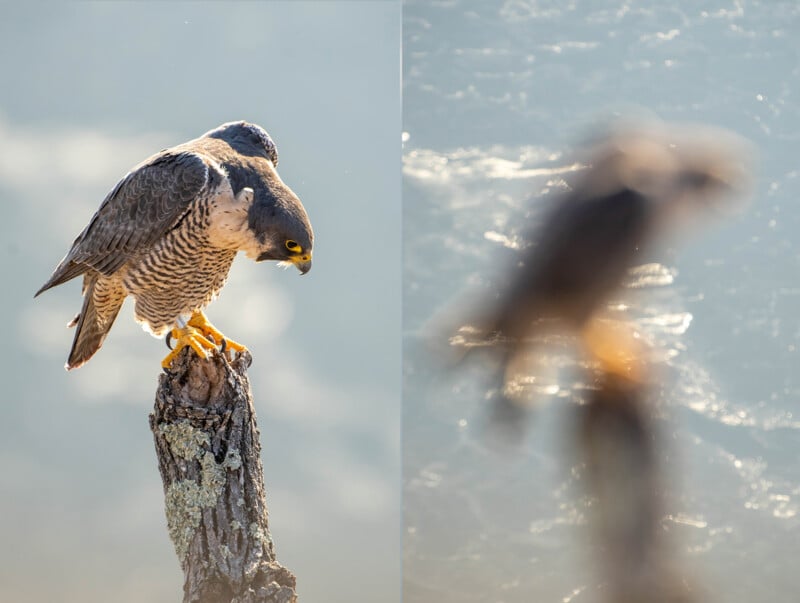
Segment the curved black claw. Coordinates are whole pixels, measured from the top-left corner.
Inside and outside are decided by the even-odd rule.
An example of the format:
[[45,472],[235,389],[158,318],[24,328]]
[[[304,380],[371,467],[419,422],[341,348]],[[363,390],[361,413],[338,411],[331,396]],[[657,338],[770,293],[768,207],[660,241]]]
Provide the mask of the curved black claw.
[[227,341],[223,336],[220,346],[220,353],[224,355],[226,351],[227,347]]
[[168,348],[168,349],[172,350],[173,348],[171,345],[172,336],[172,332],[170,330],[165,337],[165,342]]

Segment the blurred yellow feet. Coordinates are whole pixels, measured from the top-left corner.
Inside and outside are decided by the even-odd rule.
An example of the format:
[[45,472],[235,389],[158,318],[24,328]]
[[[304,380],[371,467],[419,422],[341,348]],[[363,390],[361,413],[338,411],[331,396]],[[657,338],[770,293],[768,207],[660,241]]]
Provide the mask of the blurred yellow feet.
[[219,345],[223,346],[223,349],[231,349],[237,352],[247,351],[247,349],[244,345],[240,344],[233,340],[227,338],[209,322],[206,316],[201,312],[195,312],[188,322],[188,325],[195,328],[207,337],[211,337]]
[[647,379],[646,350],[644,344],[638,339],[638,335],[632,331],[631,326],[624,322],[594,317],[590,320],[581,332],[581,340],[586,349],[593,358],[599,362],[603,371],[634,382],[643,382]]

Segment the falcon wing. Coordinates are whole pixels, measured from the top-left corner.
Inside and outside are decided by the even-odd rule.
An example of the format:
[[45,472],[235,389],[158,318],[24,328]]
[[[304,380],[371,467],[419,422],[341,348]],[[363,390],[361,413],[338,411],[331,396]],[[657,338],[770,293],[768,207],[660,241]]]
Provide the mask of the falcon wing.
[[207,163],[202,156],[191,152],[177,152],[168,150],[154,156],[132,170],[107,196],[84,230],[77,238],[50,278],[35,295],[91,270],[109,275],[118,270],[126,261],[147,249],[178,224],[190,210],[198,195],[214,181],[218,181],[223,176]]
[[596,285],[615,286],[632,263],[637,249],[647,238],[648,220],[650,205],[644,196],[626,187],[605,196],[564,199],[541,229],[538,245],[530,251],[528,273],[537,279],[536,288],[544,288],[551,294],[569,294],[583,291],[588,294]]
[[634,264],[637,246],[647,237],[648,202],[644,197],[628,189],[623,189],[602,197],[579,198],[574,196],[562,199],[539,229],[537,245],[527,250],[522,263],[514,268],[509,288],[498,298],[485,322],[489,333],[496,331],[516,337],[523,336],[534,319],[546,312],[548,318],[567,318],[574,323],[579,323],[587,318],[621,282],[627,268]]

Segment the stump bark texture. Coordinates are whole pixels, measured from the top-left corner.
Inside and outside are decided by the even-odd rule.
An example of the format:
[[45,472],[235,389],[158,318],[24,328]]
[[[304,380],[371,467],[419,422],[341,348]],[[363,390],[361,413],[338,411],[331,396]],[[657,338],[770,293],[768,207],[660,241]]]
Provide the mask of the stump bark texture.
[[174,362],[171,372],[160,376],[153,413],[149,417],[165,494],[165,506],[168,529],[184,573],[184,603],[292,603],[297,601],[294,575],[277,562],[269,529],[258,432],[247,373],[252,358],[245,352],[230,362],[217,352],[208,360],[201,360],[187,348]]

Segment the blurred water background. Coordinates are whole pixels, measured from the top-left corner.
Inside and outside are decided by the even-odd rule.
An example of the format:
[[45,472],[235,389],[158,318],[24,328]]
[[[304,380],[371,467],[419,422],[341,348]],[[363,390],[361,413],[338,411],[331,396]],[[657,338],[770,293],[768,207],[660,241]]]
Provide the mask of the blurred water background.
[[575,392],[580,390],[571,356],[556,357],[558,390],[539,397],[519,441],[498,445],[487,432],[490,401],[497,393],[491,363],[472,362],[467,370],[444,375],[425,352],[432,316],[443,311],[464,289],[487,292],[498,284],[547,194],[573,169],[569,154],[589,130],[611,116],[650,112],[666,120],[706,123],[730,129],[752,141],[760,156],[751,204],[737,215],[666,248],[630,278],[625,315],[663,352],[659,367],[662,383],[652,400],[664,446],[659,459],[667,479],[667,512],[662,522],[689,572],[706,591],[708,602],[796,601],[800,486],[800,442],[798,350],[800,334],[798,270],[800,111],[800,7],[796,2],[729,0],[650,2],[419,0],[403,4],[403,101],[404,177],[403,206],[403,352],[404,602],[492,603],[598,601],[602,579],[592,566],[598,551],[586,542],[587,501],[576,477],[580,472],[572,448]]
[[63,369],[73,333],[64,326],[81,306],[79,280],[32,298],[113,185],[134,165],[157,150],[191,139],[224,122],[242,118],[262,125],[278,143],[280,175],[305,203],[316,233],[314,268],[307,276],[238,258],[222,295],[208,310],[209,317],[227,335],[248,345],[254,359],[250,374],[261,433],[271,529],[280,562],[296,574],[301,601],[398,601],[399,444],[400,214],[400,2],[9,3],[0,24],[0,206],[3,210],[1,267],[4,284],[3,419],[0,425],[0,600],[26,602],[164,602],[180,600],[183,575],[166,531],[162,487],[147,421],[166,347],[135,324],[128,301],[101,351],[85,367],[67,374]]

